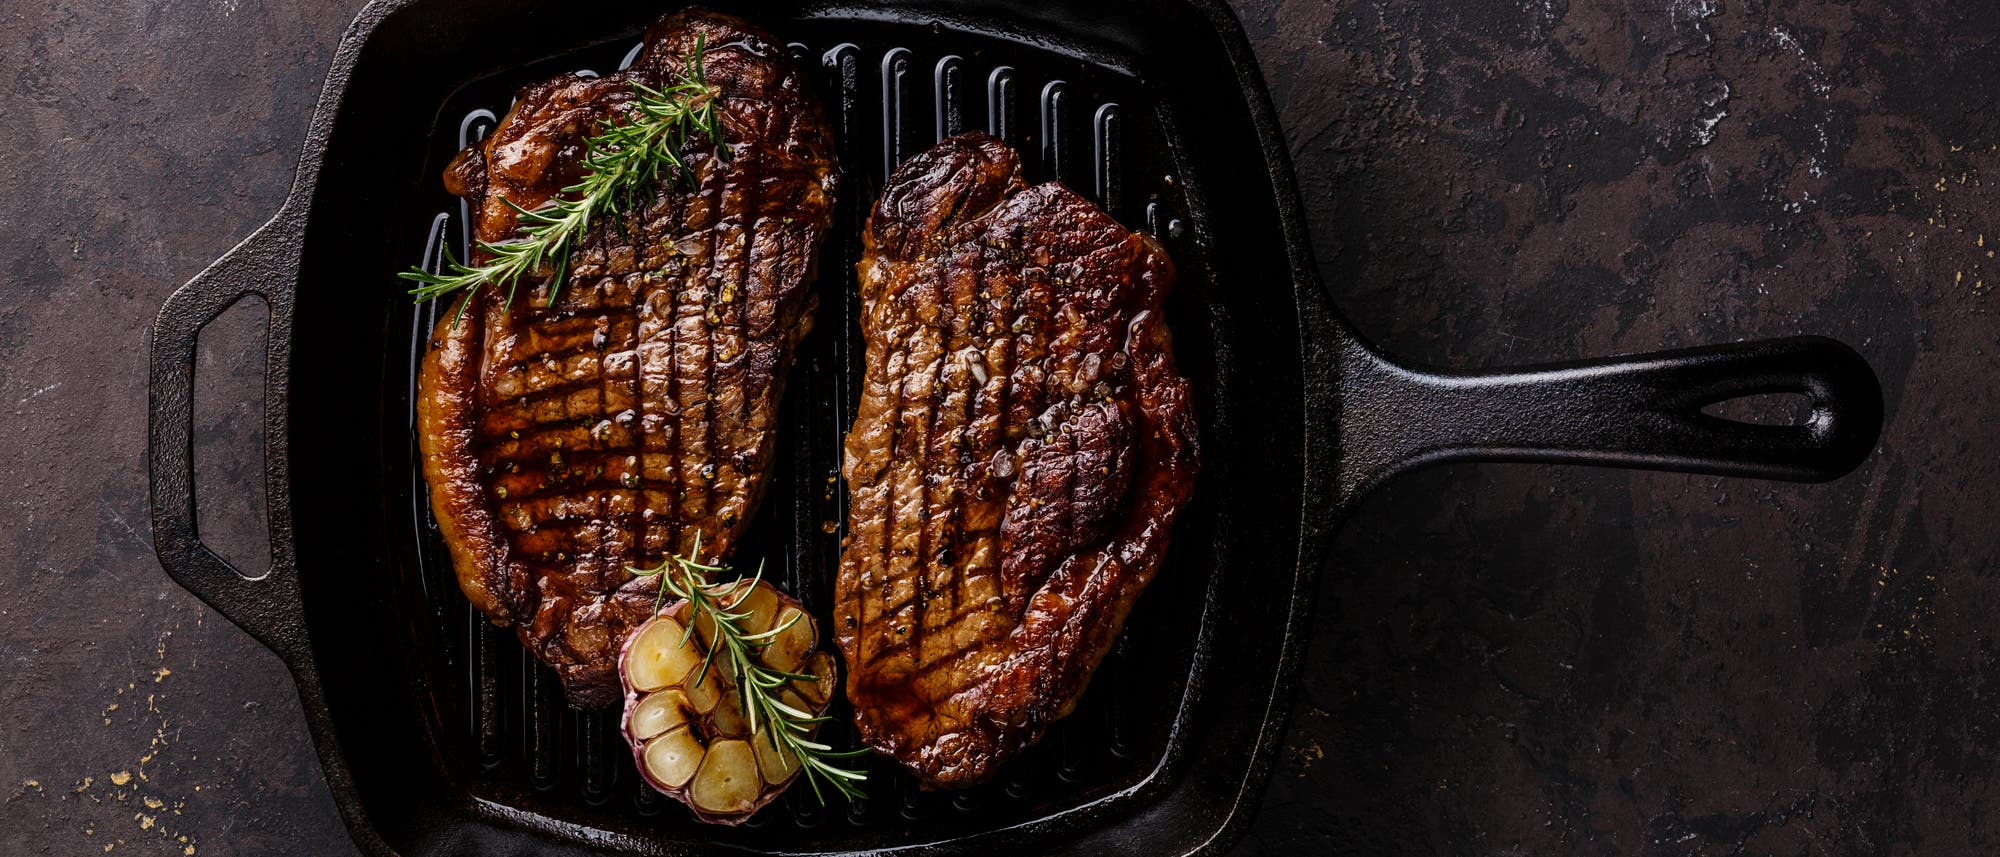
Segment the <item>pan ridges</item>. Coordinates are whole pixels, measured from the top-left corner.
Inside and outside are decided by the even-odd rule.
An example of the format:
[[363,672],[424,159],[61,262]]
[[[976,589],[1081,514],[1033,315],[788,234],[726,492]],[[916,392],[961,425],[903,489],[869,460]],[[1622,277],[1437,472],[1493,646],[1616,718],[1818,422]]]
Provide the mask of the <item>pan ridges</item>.
[[471,204],[477,239],[492,242],[512,238],[517,223],[509,202],[532,209],[575,180],[584,140],[629,100],[633,81],[662,87],[702,41],[705,78],[716,87],[727,155],[699,142],[689,144],[687,179],[658,188],[641,212],[594,225],[573,249],[572,268],[551,306],[548,281],[524,288],[510,302],[490,287],[470,297],[458,322],[448,313],[439,323],[420,378],[419,433],[435,510],[465,594],[498,624],[513,626],[528,649],[557,671],[574,706],[603,707],[619,698],[614,660],[625,633],[652,612],[652,583],[626,569],[657,564],[668,552],[727,557],[762,492],[775,437],[776,409],[797,342],[809,327],[812,301],[805,282],[831,215],[834,166],[827,126],[783,47],[738,19],[692,10],[656,23],[632,69],[602,78],[569,75],[527,88],[488,139],[459,153],[446,183]]
[[1161,308],[1173,279],[1169,259],[1152,237],[1125,229],[1087,200],[1056,182],[1026,187],[1015,152],[983,133],[950,138],[907,162],[889,179],[869,221],[860,273],[867,354],[860,409],[844,449],[851,515],[836,590],[835,629],[849,666],[847,688],[864,740],[903,763],[931,787],[978,783],[1073,708],[1136,598],[1159,566],[1174,518],[1193,487],[1197,455],[1187,382],[1176,372]]

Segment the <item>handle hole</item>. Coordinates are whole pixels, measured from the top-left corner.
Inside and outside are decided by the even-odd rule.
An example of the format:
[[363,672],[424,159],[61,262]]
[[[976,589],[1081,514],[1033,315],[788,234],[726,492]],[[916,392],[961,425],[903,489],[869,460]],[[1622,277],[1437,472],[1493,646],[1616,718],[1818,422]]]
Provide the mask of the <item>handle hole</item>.
[[1710,416],[1748,424],[1779,426],[1803,426],[1809,423],[1812,413],[1812,399],[1805,394],[1794,392],[1781,392],[1742,396],[1713,403],[1703,407],[1702,412]]
[[205,545],[251,580],[263,577],[271,565],[264,459],[265,423],[264,400],[269,306],[261,296],[245,295],[201,329],[197,337],[193,408],[194,485],[197,533]]

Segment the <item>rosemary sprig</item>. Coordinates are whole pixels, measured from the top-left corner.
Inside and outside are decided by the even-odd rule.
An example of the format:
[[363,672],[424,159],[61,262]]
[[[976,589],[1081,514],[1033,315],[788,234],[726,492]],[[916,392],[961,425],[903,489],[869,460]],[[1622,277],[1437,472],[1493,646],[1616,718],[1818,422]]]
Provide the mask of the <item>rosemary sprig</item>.
[[[659,575],[660,585],[654,612],[658,613],[669,593],[688,602],[689,610],[684,635],[693,633],[703,614],[711,620],[715,636],[693,684],[700,685],[720,650],[735,678],[740,704],[753,735],[761,721],[775,726],[767,731],[775,751],[788,752],[800,763],[817,799],[824,805],[823,781],[850,802],[865,797],[858,784],[866,780],[866,773],[839,766],[836,761],[866,756],[867,749],[839,751],[812,736],[814,727],[831,719],[785,704],[778,695],[793,680],[817,681],[817,676],[782,671],[763,665],[754,656],[804,615],[796,613],[790,621],[759,633],[750,633],[741,623],[752,614],[746,609],[733,609],[739,594],[747,594],[761,580],[762,564],[754,576],[723,583],[712,583],[706,575],[727,572],[727,566],[708,565],[679,555],[669,555],[656,567],[648,569],[628,568],[637,576]],[[698,534],[692,554],[700,556]]]
[[586,140],[582,178],[540,208],[529,210],[502,198],[518,215],[519,238],[477,244],[491,259],[475,266],[458,261],[446,244],[444,273],[433,273],[415,266],[397,275],[416,284],[409,292],[419,303],[459,291],[472,292],[489,283],[506,290],[506,307],[510,307],[521,278],[540,272],[552,261],[549,302],[553,306],[567,271],[574,242],[597,217],[616,217],[643,205],[645,193],[664,177],[679,181],[690,175],[681,153],[692,133],[721,144],[722,130],[714,107],[719,91],[706,82],[702,61],[706,41],[700,41],[671,86],[659,90],[634,80],[634,99],[625,111],[622,122],[616,117],[607,120],[597,134]]

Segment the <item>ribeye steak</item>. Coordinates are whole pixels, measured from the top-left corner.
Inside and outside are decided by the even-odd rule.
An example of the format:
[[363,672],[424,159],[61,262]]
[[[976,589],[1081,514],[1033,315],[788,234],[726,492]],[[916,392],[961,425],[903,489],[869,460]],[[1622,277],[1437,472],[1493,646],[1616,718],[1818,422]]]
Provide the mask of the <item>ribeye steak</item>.
[[601,708],[619,700],[615,660],[625,633],[651,613],[653,580],[626,571],[700,546],[705,560],[728,555],[762,491],[772,452],[781,387],[814,304],[806,281],[831,213],[836,168],[827,123],[784,45],[735,18],[693,9],[657,22],[632,68],[598,78],[568,75],[527,87],[489,137],[462,152],[447,172],[447,185],[470,202],[477,239],[499,243],[517,235],[517,206],[532,210],[578,180],[585,140],[620,115],[638,82],[665,88],[701,43],[705,80],[714,87],[725,147],[691,138],[685,150],[690,175],[660,182],[640,210],[596,223],[579,240],[553,306],[547,273],[507,304],[491,286],[472,294],[461,318],[444,312],[420,374],[419,433],[431,498],[465,595],[497,624],[512,626],[534,655],[557,670],[572,705]]
[[847,691],[864,739],[937,788],[976,784],[1072,710],[1139,594],[1160,566],[1175,517],[1192,490],[1198,455],[1188,383],[1176,371],[1162,311],[1174,274],[1164,250],[1152,237],[1125,229],[1095,205],[1057,182],[1026,187],[1015,152],[989,136],[954,137],[904,163],[887,182],[866,229],[860,275],[867,357],[860,409],[846,441],[843,471],[852,497],[832,619],[848,666]]

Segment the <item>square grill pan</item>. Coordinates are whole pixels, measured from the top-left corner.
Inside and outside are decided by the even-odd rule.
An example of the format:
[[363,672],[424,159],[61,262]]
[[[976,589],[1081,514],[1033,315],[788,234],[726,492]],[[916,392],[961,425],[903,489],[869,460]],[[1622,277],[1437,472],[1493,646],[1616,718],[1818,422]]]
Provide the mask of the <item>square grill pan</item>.
[[[1180,855],[1226,848],[1260,792],[1289,701],[1312,586],[1338,518],[1369,488],[1406,469],[1449,459],[1554,461],[1817,481],[1847,473],[1872,450],[1882,411],[1872,370],[1845,345],[1809,336],[1501,372],[1454,374],[1406,367],[1364,343],[1333,313],[1312,262],[1282,137],[1240,26],[1219,0],[776,2],[720,6],[768,29],[817,70],[844,161],[839,215],[819,261],[819,310],[787,388],[770,488],[734,559],[741,566],[766,561],[774,578],[825,619],[845,516],[838,447],[852,415],[862,357],[853,272],[863,215],[895,163],[955,130],[989,128],[1023,151],[1031,180],[1060,179],[1165,243],[1180,275],[1167,311],[1180,368],[1193,384],[1205,467],[1162,567],[1076,711],[984,787],[927,794],[881,759],[871,763],[868,801],[819,807],[801,786],[740,828],[707,827],[639,785],[610,715],[582,715],[561,705],[554,678],[466,606],[430,518],[411,428],[414,370],[439,307],[411,307],[394,272],[465,246],[465,212],[440,186],[445,159],[489,129],[516,86],[567,71],[617,68],[662,6],[637,0],[375,0],[349,26],[321,95],[289,199],[272,220],[170,297],[154,327],[149,418],[155,544],[167,572],[280,655],[294,674],[328,782],[358,845],[371,854],[433,855],[807,853]],[[264,431],[272,570],[248,580],[200,543],[192,482],[192,376],[198,331],[236,301],[254,295],[270,305]],[[1765,393],[1799,393],[1811,404],[1798,425],[1747,425],[1702,413],[1715,402]],[[836,704],[826,737],[851,746],[846,710]]]
[[[787,386],[770,486],[734,559],[741,568],[767,562],[766,576],[827,620],[845,527],[847,494],[839,479],[842,438],[854,415],[864,359],[856,267],[865,217],[887,175],[904,159],[955,133],[987,129],[1024,153],[1029,181],[1059,180],[1087,195],[1123,222],[1160,236],[1179,260],[1201,251],[1183,223],[1189,196],[1177,182],[1159,108],[1133,69],[975,33],[910,23],[821,20],[781,29],[813,37],[789,44],[798,66],[821,71],[823,99],[835,128],[844,179],[839,208],[818,267],[819,311]],[[532,660],[510,630],[495,628],[463,599],[431,513],[415,449],[415,402],[405,395],[401,422],[384,430],[409,437],[406,495],[412,519],[403,575],[438,626],[434,635],[415,628],[414,650],[439,653],[427,677],[439,691],[428,717],[475,800],[638,837],[662,834],[691,841],[734,838],[735,832],[700,824],[639,780],[618,731],[618,712],[582,713],[564,706],[554,672]],[[1142,783],[1161,766],[1176,736],[1170,714],[1188,690],[1208,570],[1176,551],[1131,619],[1079,708],[993,782],[967,791],[926,792],[887,758],[870,759],[867,801],[825,807],[802,785],[745,825],[744,843],[774,849],[878,830],[925,841],[961,837],[971,825],[1000,828],[1092,803]],[[439,174],[453,153],[488,134],[519,86],[568,70],[588,76],[632,62],[640,46],[602,45],[476,81],[451,96],[431,133],[427,172]],[[433,182],[424,197],[439,210],[415,224],[411,262],[436,270],[445,250],[468,259],[467,206]],[[1203,363],[1206,281],[1195,265],[1182,275],[1168,315],[1193,363]],[[408,360],[400,386],[414,395],[418,365],[440,315],[454,311],[451,302],[433,302],[408,313]],[[838,746],[860,746],[843,700],[822,735]],[[1185,517],[1175,539],[1203,540],[1198,510]]]
[[[1307,504],[1305,386],[1294,266],[1303,242],[1281,214],[1269,111],[1234,18],[1218,4],[777,3],[723,8],[771,31],[819,76],[844,171],[839,215],[818,264],[816,321],[788,384],[770,488],[734,560],[768,563],[771,576],[824,618],[830,601],[847,498],[838,478],[840,441],[853,416],[862,359],[854,269],[864,215],[893,165],[955,131],[987,128],[1022,150],[1030,180],[1060,179],[1166,243],[1180,274],[1168,311],[1181,369],[1195,383],[1205,469],[1163,566],[1077,710],[988,784],[964,792],[926,793],[884,759],[871,761],[867,801],[822,807],[801,787],[739,829],[704,826],[639,784],[611,716],[578,713],[561,704],[554,677],[467,607],[429,513],[411,425],[415,367],[441,306],[411,307],[393,272],[465,248],[465,213],[438,178],[452,152],[490,130],[517,86],[560,73],[622,66],[643,27],[668,9],[635,1],[584,7],[533,0],[378,0],[361,13],[342,42],[311,128],[293,194],[278,216],[170,300],[157,325],[152,411],[157,540],[168,571],[283,657],[294,673],[334,796],[363,849],[379,854],[790,853],[1190,852],[1225,839],[1243,801],[1254,799],[1287,697],[1283,688],[1304,573],[1302,531],[1326,496]],[[193,336],[209,318],[247,294],[271,304],[266,456],[274,570],[247,581],[198,542],[184,433]],[[839,745],[856,743],[843,707],[823,734]],[[1260,403],[1248,422],[1230,415],[1236,400]],[[1254,332],[1233,332],[1231,318],[1256,318]],[[1203,171],[1222,185],[1204,197]]]

